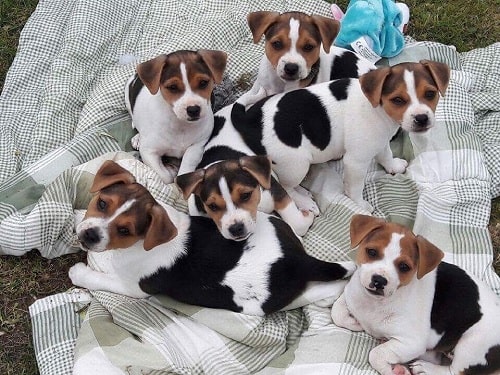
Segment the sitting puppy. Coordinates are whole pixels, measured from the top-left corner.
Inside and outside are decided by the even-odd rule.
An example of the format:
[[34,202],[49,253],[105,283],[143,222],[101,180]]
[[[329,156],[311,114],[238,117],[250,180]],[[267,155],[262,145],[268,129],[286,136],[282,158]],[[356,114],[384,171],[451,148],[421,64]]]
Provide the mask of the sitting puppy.
[[265,34],[265,54],[262,58],[256,80],[250,93],[255,94],[262,88],[270,95],[308,86],[314,83],[319,83],[341,78],[356,78],[365,73],[376,68],[372,63],[354,52],[331,45],[340,29],[340,23],[334,19],[317,15],[310,16],[301,12],[287,12],[282,14],[268,11],[258,11],[248,14],[247,19],[249,27],[252,33],[254,43],[258,43]]
[[70,268],[69,276],[74,285],[94,290],[103,290],[139,298],[155,294],[164,294],[185,303],[215,308],[220,308],[253,315],[265,315],[279,310],[290,304],[305,288],[309,281],[333,281],[349,276],[355,268],[348,262],[344,265],[321,261],[306,254],[300,242],[287,224],[275,217],[257,212],[254,233],[245,240],[234,241],[223,238],[212,220],[204,217],[190,217],[164,204],[158,203],[144,187],[136,182],[131,173],[112,161],[106,161],[96,174],[91,190],[95,194],[90,203],[84,219],[76,228],[77,234],[83,248],[90,252],[102,271],[96,271],[80,262]]
[[405,160],[393,158],[389,142],[400,127],[409,132],[424,132],[434,125],[434,114],[440,95],[444,95],[449,79],[449,67],[445,64],[428,61],[417,63],[404,63],[371,71],[355,79],[343,79],[323,83],[262,99],[248,109],[237,103],[232,107],[231,120],[247,145],[258,155],[268,155],[273,163],[273,170],[281,184],[295,201],[296,189],[308,172],[310,165],[343,158],[344,172],[344,190],[347,196],[370,212],[374,210],[362,197],[365,176],[373,158],[392,174],[405,172],[407,165]]
[[[444,253],[421,236],[415,236],[408,228],[366,215],[355,215],[350,223],[351,247],[359,246],[357,254],[358,268],[352,276],[340,298],[333,304],[332,317],[336,325],[356,331],[362,330],[385,341],[372,349],[369,355],[369,361],[373,368],[383,375],[409,375],[410,371],[403,364],[412,361],[409,366],[412,374],[445,375],[482,374],[500,374],[500,300],[488,286],[457,266],[441,261]],[[453,352],[451,363],[442,364],[451,361],[442,354]]]
[[194,170],[202,155],[203,147],[213,130],[213,113],[211,107],[211,96],[215,83],[220,83],[225,69],[227,57],[225,52],[209,50],[179,51],[166,55],[162,55],[138,65],[136,74],[130,78],[125,87],[125,98],[126,106],[132,118],[133,126],[140,132],[132,140],[132,145],[139,150],[143,162],[155,170],[166,184],[173,182],[178,168],[173,164],[167,164],[162,161],[164,157],[183,159],[179,168],[179,172]]

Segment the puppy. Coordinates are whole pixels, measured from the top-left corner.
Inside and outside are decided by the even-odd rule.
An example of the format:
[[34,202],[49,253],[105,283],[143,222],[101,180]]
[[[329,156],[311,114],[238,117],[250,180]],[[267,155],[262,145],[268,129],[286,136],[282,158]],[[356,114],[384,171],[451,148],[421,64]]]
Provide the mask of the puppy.
[[[351,221],[350,230],[352,247],[358,246],[357,259],[358,268],[352,276],[340,298],[333,304],[332,317],[335,324],[356,331],[362,330],[385,341],[369,352],[369,361],[373,368],[383,375],[409,375],[410,371],[403,364],[413,361],[409,365],[412,374],[445,375],[500,374],[500,299],[483,283],[459,267],[441,261],[444,253],[421,236],[415,236],[408,228],[370,216],[355,215]],[[453,352],[451,360],[442,354]]]
[[340,29],[340,23],[334,19],[316,15],[310,16],[301,12],[289,12],[281,14],[277,12],[263,11],[259,11],[248,14],[247,19],[249,27],[252,33],[254,43],[258,43],[265,34],[265,54],[261,61],[256,81],[250,92],[255,95],[260,88],[264,88],[267,94],[270,95],[308,86],[314,83],[319,83],[341,78],[356,78],[365,73],[376,68],[372,63],[354,52],[331,45]]
[[[173,182],[179,168],[180,172],[194,170],[202,155],[203,147],[213,130],[213,115],[211,107],[211,96],[215,83],[220,83],[226,66],[227,56],[225,52],[209,50],[200,50],[196,51],[179,51],[166,55],[162,55],[138,65],[136,69],[137,73],[129,79],[125,87],[125,98],[126,106],[132,118],[133,126],[140,133],[132,139],[132,145],[139,150],[143,162],[155,170],[166,184]],[[182,159],[180,167],[170,163],[163,163],[163,157]]]
[[262,99],[248,109],[237,103],[233,107],[231,118],[234,126],[255,154],[269,156],[273,163],[273,169],[282,185],[295,201],[300,193],[296,189],[308,172],[310,165],[343,158],[344,170],[344,190],[347,196],[370,212],[374,209],[362,197],[365,176],[373,158],[392,174],[406,172],[407,161],[393,157],[389,142],[400,127],[406,131],[423,133],[434,125],[434,114],[440,95],[444,95],[449,79],[449,67],[445,64],[429,61],[419,63],[404,63],[371,71],[355,79],[342,79],[315,85]]
[[70,268],[69,275],[74,285],[94,290],[103,290],[139,298],[155,294],[164,294],[185,303],[240,312],[253,315],[265,315],[279,310],[290,304],[305,288],[309,281],[333,281],[349,276],[355,267],[348,262],[341,264],[321,261],[306,254],[300,242],[288,225],[278,218],[257,212],[253,234],[244,240],[234,241],[223,238],[212,220],[204,217],[190,217],[156,201],[144,187],[136,182],[130,173],[112,161],[106,161],[98,171],[91,189],[95,194],[90,203],[84,219],[76,228],[77,234],[83,248],[90,252],[102,271],[96,271],[80,262]]

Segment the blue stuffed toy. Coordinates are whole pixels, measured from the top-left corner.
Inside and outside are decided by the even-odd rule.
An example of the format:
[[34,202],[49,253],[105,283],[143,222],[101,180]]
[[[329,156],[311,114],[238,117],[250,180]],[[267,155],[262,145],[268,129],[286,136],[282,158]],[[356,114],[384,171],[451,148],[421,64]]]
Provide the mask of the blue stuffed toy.
[[341,47],[355,50],[360,53],[366,52],[370,54],[370,48],[376,55],[371,54],[370,60],[375,61],[382,57],[392,57],[400,53],[404,46],[404,37],[401,31],[401,27],[403,22],[403,15],[399,7],[391,0],[351,0],[341,22],[340,30],[335,40],[335,45]]

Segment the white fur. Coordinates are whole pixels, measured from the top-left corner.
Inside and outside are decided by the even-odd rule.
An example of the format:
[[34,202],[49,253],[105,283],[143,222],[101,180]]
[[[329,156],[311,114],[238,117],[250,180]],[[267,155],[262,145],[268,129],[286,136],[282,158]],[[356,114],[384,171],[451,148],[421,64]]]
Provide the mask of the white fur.
[[403,129],[407,131],[411,131],[415,130],[414,122],[415,116],[420,115],[427,115],[429,118],[430,129],[434,123],[434,113],[430,107],[420,101],[417,95],[415,87],[415,82],[414,73],[409,71],[405,71],[404,78],[408,91],[411,103],[405,114],[401,125]]

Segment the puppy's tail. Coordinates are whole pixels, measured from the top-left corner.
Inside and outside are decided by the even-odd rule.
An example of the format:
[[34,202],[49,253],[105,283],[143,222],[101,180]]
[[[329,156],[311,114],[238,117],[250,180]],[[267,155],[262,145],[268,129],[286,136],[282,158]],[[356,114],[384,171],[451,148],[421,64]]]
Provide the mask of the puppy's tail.
[[355,264],[352,262],[333,262],[333,263],[320,260],[311,256],[308,256],[307,260],[304,264],[303,272],[307,275],[307,279],[310,281],[332,281],[341,279],[351,276],[355,269]]

